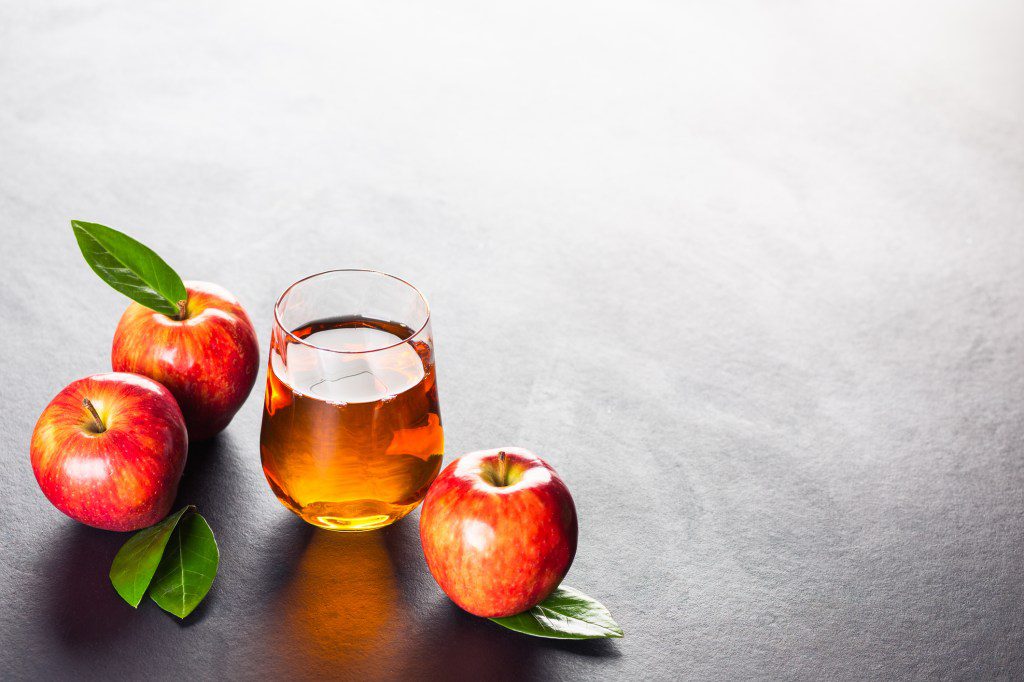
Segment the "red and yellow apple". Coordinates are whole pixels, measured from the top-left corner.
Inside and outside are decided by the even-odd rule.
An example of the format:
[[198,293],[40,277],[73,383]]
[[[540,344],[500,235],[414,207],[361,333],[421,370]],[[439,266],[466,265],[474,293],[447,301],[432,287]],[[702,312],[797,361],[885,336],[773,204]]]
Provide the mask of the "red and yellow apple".
[[133,302],[124,313],[115,332],[112,351],[112,366],[115,371],[136,373],[152,378],[166,386],[178,401],[184,415],[190,438],[193,442],[211,437],[226,427],[249,395],[256,379],[259,363],[259,351],[256,333],[251,320],[235,297],[223,288],[211,283],[193,281],[185,283],[188,295],[183,313],[176,319]]
[[518,447],[472,452],[448,465],[428,490],[420,517],[421,542],[430,572],[444,592],[462,609],[482,617],[505,617],[526,611],[547,598],[568,572],[576,551],[578,527],[574,503],[566,485],[551,466],[529,451]]
[[95,375],[72,382],[51,401],[38,419],[31,439],[30,452],[33,471],[43,493],[63,513],[85,524],[106,530],[129,531],[151,526],[167,516],[173,503],[186,461],[188,440],[185,422],[177,402],[166,388],[149,378],[125,373],[109,373]]

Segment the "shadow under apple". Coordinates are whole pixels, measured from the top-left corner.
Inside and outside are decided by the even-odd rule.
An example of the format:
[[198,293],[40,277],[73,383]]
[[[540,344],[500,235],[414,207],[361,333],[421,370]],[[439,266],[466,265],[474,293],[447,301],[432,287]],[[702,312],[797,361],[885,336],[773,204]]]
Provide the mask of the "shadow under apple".
[[67,527],[53,544],[38,570],[47,577],[45,611],[48,625],[61,643],[70,648],[88,648],[114,640],[137,616],[133,609],[121,599],[110,583],[109,572],[112,560],[130,534],[105,531],[69,521]]
[[173,509],[177,509],[187,504],[196,504],[201,513],[223,501],[230,501],[236,493],[232,488],[234,484],[233,480],[237,472],[233,471],[230,454],[231,443],[230,436],[221,433],[209,439],[189,445],[186,466],[181,480]]
[[440,596],[435,601],[429,617],[430,631],[433,636],[421,643],[419,651],[409,657],[407,674],[447,679],[456,669],[464,679],[526,679],[543,678],[552,674],[550,666],[552,658],[570,656],[606,659],[617,659],[621,654],[614,642],[607,640],[588,640],[574,641],[538,638],[511,631],[487,619],[477,617],[462,610],[439,592]]
[[545,676],[545,658],[567,655],[614,659],[622,654],[611,640],[562,640],[538,638],[511,631],[491,621],[465,612],[448,599],[429,573],[420,543],[417,512],[382,531],[387,552],[398,582],[408,624],[408,643],[412,645],[401,650],[403,676],[450,678],[456,670],[467,679],[526,679]]

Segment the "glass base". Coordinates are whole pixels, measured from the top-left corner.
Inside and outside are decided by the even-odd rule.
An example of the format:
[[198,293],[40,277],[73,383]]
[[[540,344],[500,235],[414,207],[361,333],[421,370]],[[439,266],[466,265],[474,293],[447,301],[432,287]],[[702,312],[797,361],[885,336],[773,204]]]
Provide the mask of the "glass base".
[[360,532],[373,530],[385,527],[404,517],[414,509],[418,503],[410,505],[395,505],[380,501],[366,500],[343,502],[317,502],[299,507],[283,499],[282,503],[306,522],[317,527],[333,531],[346,532]]

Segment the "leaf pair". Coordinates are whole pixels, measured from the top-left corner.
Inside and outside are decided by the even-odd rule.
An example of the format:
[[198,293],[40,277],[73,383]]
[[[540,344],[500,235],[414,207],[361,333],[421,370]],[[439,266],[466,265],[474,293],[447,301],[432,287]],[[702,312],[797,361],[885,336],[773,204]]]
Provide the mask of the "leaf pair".
[[110,571],[110,579],[118,594],[136,609],[148,590],[152,600],[163,609],[183,619],[194,610],[210,590],[219,565],[219,551],[211,528],[194,506],[189,505],[155,525],[140,531],[131,537],[116,555]]
[[100,224],[72,220],[71,224],[78,244],[87,263],[97,275],[113,288],[139,303],[157,312],[173,317],[180,316],[183,305],[187,300],[187,290],[180,276],[151,249],[123,233]]
[[527,611],[513,616],[490,619],[509,629],[538,637],[564,639],[576,639],[623,638],[623,631],[613,619],[609,611],[602,604],[573,588],[562,585],[544,601]]

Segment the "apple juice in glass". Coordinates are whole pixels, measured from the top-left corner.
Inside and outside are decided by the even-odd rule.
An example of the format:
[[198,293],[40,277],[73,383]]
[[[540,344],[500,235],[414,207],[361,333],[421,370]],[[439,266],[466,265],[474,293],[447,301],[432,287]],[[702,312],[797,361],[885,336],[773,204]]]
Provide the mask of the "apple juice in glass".
[[405,516],[420,503],[438,472],[444,455],[428,304],[416,288],[396,277],[370,270],[334,270],[300,280],[285,291],[275,306],[261,437],[261,455],[264,472],[275,495],[288,508],[312,525],[334,530],[357,531],[383,527]]

